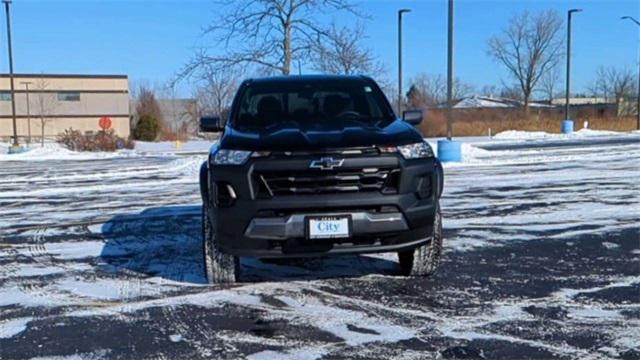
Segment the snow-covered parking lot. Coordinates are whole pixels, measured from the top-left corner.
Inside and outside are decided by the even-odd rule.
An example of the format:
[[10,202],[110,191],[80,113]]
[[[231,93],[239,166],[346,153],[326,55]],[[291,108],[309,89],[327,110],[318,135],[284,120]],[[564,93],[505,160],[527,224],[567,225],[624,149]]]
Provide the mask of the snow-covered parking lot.
[[204,155],[146,150],[114,154],[76,154],[48,149],[30,155],[0,155],[0,359],[76,355],[80,358],[248,358],[252,359],[375,358],[640,358],[640,134],[591,137],[572,138],[559,145],[540,147],[541,143],[564,139],[510,135],[501,139],[465,145],[465,162],[447,166],[443,204],[446,250],[440,271],[430,279],[400,277],[395,254],[270,262],[243,258],[243,283],[225,286],[205,286],[201,268],[200,214],[197,174]]

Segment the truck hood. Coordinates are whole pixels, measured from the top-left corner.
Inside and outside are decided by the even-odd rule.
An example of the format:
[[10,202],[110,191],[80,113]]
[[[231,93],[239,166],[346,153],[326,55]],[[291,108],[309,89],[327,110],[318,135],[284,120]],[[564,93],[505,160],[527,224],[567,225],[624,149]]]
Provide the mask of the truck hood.
[[370,125],[357,121],[345,121],[321,124],[313,124],[306,127],[295,126],[285,123],[279,126],[255,131],[248,129],[235,129],[228,126],[220,140],[220,148],[227,149],[261,151],[307,151],[351,147],[362,147],[378,145],[403,145],[422,141],[422,137],[412,125],[398,119],[381,125]]

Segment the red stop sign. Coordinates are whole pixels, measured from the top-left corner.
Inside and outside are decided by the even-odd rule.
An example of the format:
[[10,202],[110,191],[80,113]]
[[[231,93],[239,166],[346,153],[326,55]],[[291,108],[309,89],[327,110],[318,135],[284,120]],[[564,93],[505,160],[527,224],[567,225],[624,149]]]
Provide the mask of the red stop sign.
[[98,123],[101,129],[102,128],[104,130],[110,129],[112,126],[112,120],[108,117],[105,116],[100,118]]

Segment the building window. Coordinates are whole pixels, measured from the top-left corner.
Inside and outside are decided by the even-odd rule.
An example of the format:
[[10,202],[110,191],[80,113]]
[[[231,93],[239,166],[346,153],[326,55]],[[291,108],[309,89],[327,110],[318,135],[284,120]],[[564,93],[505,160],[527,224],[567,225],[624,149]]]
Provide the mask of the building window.
[[0,101],[11,101],[11,93],[7,91],[1,91],[0,94]]
[[80,101],[80,93],[78,92],[58,92],[58,101]]

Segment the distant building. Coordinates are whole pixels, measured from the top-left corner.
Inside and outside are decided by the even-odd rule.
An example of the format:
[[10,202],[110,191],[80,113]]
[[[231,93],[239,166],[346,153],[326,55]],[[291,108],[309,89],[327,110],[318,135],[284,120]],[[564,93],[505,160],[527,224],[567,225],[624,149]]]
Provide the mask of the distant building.
[[[624,102],[617,104],[612,100],[599,97],[578,97],[569,99],[570,111],[573,116],[586,119],[592,118],[613,117],[623,116],[635,113],[635,105],[630,102]],[[523,102],[519,100],[497,97],[473,95],[459,100],[454,104],[453,109],[465,112],[491,111],[495,113],[508,113],[523,108]],[[557,98],[552,100],[550,104],[538,102],[530,102],[529,107],[531,112],[543,114],[551,114],[562,115],[566,98]],[[441,104],[437,108],[446,108],[446,104]]]
[[[32,137],[40,138],[43,123],[45,137],[53,137],[67,129],[71,128],[85,132],[93,132],[101,130],[98,124],[100,117],[109,117],[112,121],[112,127],[119,136],[128,137],[130,133],[129,88],[127,75],[81,75],[59,74],[15,74],[14,79],[16,102],[17,132],[21,142],[28,136],[27,91],[27,82],[29,90],[29,113]],[[0,74],[0,138],[7,139],[13,135],[10,84],[8,74]]]
[[[458,100],[453,106],[454,109],[481,109],[500,108],[504,109],[511,108],[521,108],[525,105],[522,101],[518,100],[499,97],[472,95]],[[553,109],[554,106],[546,104],[534,102],[530,102],[528,106],[532,109]],[[446,104],[440,106],[446,108]]]
[[185,132],[188,134],[195,134],[197,131],[197,108],[197,101],[194,99],[159,99],[158,103],[164,119],[165,124],[174,131],[180,131]]
[[[570,106],[575,105],[586,105],[603,104],[607,104],[612,103],[606,99],[602,97],[580,97],[578,98],[569,98],[569,102]],[[563,106],[566,104],[566,97],[561,97],[563,98],[558,98],[552,99],[551,103],[554,105],[558,105]]]
[[[599,117],[615,117],[625,115],[624,108],[611,99],[607,99],[603,97],[575,97],[573,98],[569,98],[569,106],[572,114],[577,114],[577,116],[582,118]],[[562,108],[566,103],[566,99],[564,98],[557,98],[552,100],[551,103]]]

